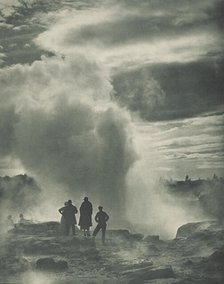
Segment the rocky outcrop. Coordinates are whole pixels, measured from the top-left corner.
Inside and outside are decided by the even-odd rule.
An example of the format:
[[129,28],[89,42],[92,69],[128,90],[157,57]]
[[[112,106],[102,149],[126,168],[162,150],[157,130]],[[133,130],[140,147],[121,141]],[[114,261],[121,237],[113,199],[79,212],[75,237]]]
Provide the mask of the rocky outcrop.
[[192,235],[196,236],[196,235],[206,231],[212,232],[219,231],[223,229],[221,225],[216,221],[204,221],[200,222],[188,223],[178,228],[176,236],[176,238],[187,238],[192,236]]
[[122,241],[141,241],[144,237],[144,235],[139,233],[137,234],[130,233],[129,230],[124,230],[118,229],[120,230],[108,230],[107,235],[113,239],[114,239]]
[[55,222],[51,221],[52,222],[33,223],[21,224],[16,224],[12,231],[13,234],[19,234],[32,235],[53,236],[59,235],[60,233],[60,226],[59,222]]
[[15,274],[27,271],[29,268],[30,270],[30,264],[28,260],[26,258],[19,256],[13,255],[15,256],[9,255],[4,255],[0,257],[0,273],[1,275],[8,274]]
[[59,260],[55,261],[55,259],[51,258],[47,257],[49,258],[41,258],[36,261],[36,268],[37,270],[48,271],[58,272],[63,271],[68,269],[68,265],[67,261],[63,260]]
[[159,279],[166,278],[174,278],[175,276],[173,270],[171,266],[166,266],[156,267],[148,266],[148,267],[137,269],[133,269],[126,271],[123,272],[122,275],[127,277],[128,281],[129,284],[137,284],[144,283],[145,280]]
[[150,235],[145,237],[140,234],[133,234],[127,230],[108,230],[106,236],[106,243],[102,245],[100,233],[96,238],[84,238],[83,232],[77,230],[77,236],[64,236],[59,233],[59,222],[50,222],[26,224],[17,226],[4,237],[4,242],[0,243],[1,260],[0,275],[0,283],[7,283],[8,277],[20,275],[25,271],[30,270],[34,273],[44,272],[45,275],[55,275],[57,281],[63,277],[65,283],[69,283],[74,279],[79,278],[81,283],[121,283],[144,283],[171,284],[175,283],[182,284],[223,283],[224,277],[223,273],[224,249],[224,235],[223,226],[214,221],[208,221],[185,224],[179,228],[175,240],[160,240],[159,235]]

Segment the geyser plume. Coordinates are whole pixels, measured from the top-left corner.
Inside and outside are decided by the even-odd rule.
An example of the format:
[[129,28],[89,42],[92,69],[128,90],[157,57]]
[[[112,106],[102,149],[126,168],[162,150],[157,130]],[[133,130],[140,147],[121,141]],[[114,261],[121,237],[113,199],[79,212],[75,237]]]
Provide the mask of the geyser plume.
[[[49,180],[49,183],[58,184],[54,189],[46,188],[49,198],[56,195],[59,199],[64,189],[68,190],[68,195],[75,199],[87,194],[96,202],[102,204],[111,212],[119,214],[123,210],[125,198],[126,176],[135,159],[135,155],[129,135],[129,116],[125,111],[110,101],[112,89],[107,72],[95,62],[80,55],[72,58],[44,58],[40,61],[36,61],[31,65],[18,65],[8,68],[2,69],[0,75],[1,93],[4,103],[1,107],[4,113],[11,114],[10,118],[4,119],[1,128],[11,130],[4,138],[5,155],[11,155],[20,160],[27,173],[35,176],[40,180]],[[7,112],[9,108],[14,111]]]
[[132,228],[136,233],[140,231],[146,234],[154,234],[159,235],[163,238],[174,238],[176,234],[178,227],[189,222],[199,221],[204,219],[208,219],[208,215],[204,212],[200,206],[193,203],[188,200],[187,197],[181,198],[170,193],[163,181],[160,168],[163,160],[156,148],[148,136],[148,131],[142,135],[137,135],[139,132],[144,130],[144,126],[147,127],[143,121],[140,128],[136,127],[133,130],[133,143],[139,158],[134,165],[129,171],[127,177],[127,186],[128,190],[126,196],[126,201],[128,205],[126,209],[128,220],[131,220]]

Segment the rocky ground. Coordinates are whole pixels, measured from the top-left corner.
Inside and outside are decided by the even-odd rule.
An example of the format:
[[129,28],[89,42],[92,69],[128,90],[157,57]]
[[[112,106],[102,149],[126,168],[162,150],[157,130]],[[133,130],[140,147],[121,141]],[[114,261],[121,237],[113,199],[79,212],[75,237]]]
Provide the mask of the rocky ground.
[[82,236],[82,232],[78,231],[76,236],[69,236],[65,237],[61,235],[59,223],[52,222],[18,225],[6,234],[1,236],[0,279],[1,284],[43,284],[102,283],[168,283],[191,284],[198,283],[209,284],[224,283],[224,227],[215,221],[190,223],[179,228],[175,240],[160,240],[158,236],[144,236],[140,234],[132,234],[127,230],[108,230],[106,244],[101,243],[100,237],[86,239]]

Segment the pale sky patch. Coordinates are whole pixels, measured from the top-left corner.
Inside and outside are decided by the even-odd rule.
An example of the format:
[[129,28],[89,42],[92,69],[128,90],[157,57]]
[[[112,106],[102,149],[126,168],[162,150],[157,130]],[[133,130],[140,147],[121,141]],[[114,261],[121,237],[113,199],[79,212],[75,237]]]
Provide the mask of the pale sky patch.
[[[156,159],[156,167],[158,171],[164,172],[165,177],[167,172],[172,172],[173,176],[183,177],[183,173],[177,173],[183,169],[189,167],[193,163],[192,169],[195,169],[195,176],[197,176],[201,169],[219,169],[220,175],[224,168],[224,154],[223,139],[224,125],[219,126],[224,120],[224,114],[221,115],[205,116],[181,120],[151,123],[140,121],[135,124],[134,128],[136,143],[138,146],[140,156],[149,161],[152,159]],[[178,127],[174,127],[175,124],[182,124]],[[207,171],[204,176],[206,178]],[[152,152],[154,156],[152,158]]]

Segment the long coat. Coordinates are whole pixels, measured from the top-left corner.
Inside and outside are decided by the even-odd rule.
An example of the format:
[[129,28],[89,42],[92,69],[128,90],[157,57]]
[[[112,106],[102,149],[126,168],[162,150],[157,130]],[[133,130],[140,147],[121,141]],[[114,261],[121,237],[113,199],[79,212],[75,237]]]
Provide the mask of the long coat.
[[80,209],[80,215],[79,224],[81,229],[90,229],[88,228],[92,226],[92,211],[93,211],[91,202],[87,201],[84,201],[81,206]]

